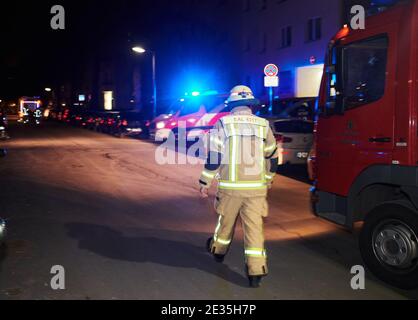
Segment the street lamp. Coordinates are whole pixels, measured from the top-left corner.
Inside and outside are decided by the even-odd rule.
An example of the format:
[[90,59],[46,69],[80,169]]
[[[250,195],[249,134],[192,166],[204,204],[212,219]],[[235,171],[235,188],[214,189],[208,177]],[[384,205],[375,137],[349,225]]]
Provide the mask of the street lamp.
[[134,51],[135,53],[139,53],[141,54],[146,52],[147,51],[143,48],[138,46],[134,47],[133,46],[132,51]]
[[53,90],[51,88],[47,87],[44,89],[46,92],[50,92]]
[[153,105],[152,118],[154,119],[157,115],[156,116],[157,110],[157,95],[156,74],[156,55],[155,51],[147,50],[142,47],[138,46],[132,47],[132,51],[138,54],[143,54],[149,52],[152,54],[152,65],[153,95]]

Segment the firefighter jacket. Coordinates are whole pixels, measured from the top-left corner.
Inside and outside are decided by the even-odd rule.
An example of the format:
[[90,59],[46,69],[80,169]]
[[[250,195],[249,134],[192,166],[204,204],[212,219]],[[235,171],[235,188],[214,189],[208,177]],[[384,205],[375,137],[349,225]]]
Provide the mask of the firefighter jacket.
[[202,187],[209,188],[214,179],[218,180],[218,190],[225,194],[233,196],[258,197],[267,195],[267,190],[271,183],[276,173],[278,164],[277,143],[267,120],[253,115],[251,109],[247,107],[238,107],[233,109],[230,115],[224,117],[217,122],[213,130],[209,131],[208,152],[208,156],[199,182]]

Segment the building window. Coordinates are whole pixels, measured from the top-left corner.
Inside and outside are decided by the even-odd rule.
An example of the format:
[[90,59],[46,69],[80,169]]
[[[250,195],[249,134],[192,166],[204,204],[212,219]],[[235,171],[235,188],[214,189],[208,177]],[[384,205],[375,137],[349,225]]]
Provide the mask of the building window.
[[243,38],[243,52],[247,52],[251,51],[251,45],[249,37],[246,35],[244,35]]
[[226,5],[228,1],[229,0],[218,0],[218,7],[221,7]]
[[321,39],[322,35],[322,18],[316,17],[318,18],[312,18],[308,20],[307,33],[307,41],[315,41]]
[[260,53],[265,53],[267,49],[267,35],[264,31],[261,35],[260,40]]
[[283,48],[290,47],[292,44],[292,27],[290,26],[288,26],[281,29],[281,48]]

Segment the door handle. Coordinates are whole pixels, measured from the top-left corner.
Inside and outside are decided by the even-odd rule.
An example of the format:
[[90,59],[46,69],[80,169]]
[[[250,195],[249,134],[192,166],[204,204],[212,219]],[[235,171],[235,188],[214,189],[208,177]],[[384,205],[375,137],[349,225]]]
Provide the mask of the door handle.
[[369,138],[369,142],[376,143],[389,143],[393,140],[389,137],[372,137],[374,138]]

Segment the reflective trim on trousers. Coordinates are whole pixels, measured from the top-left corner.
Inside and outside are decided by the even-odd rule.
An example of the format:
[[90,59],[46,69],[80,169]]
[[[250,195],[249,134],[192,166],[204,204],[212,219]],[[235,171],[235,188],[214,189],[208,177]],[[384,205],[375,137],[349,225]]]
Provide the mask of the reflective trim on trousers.
[[229,245],[231,242],[231,240],[227,240],[219,238],[218,235],[219,230],[221,226],[222,220],[222,216],[220,215],[218,219],[218,223],[216,227],[214,237],[214,241],[222,245]]
[[231,242],[231,240],[225,240],[218,237],[217,236],[215,233],[214,240],[214,241],[222,245],[229,245]]
[[265,258],[266,256],[266,251],[265,249],[257,248],[247,248],[249,249],[245,249],[245,255],[251,257],[261,258]]

